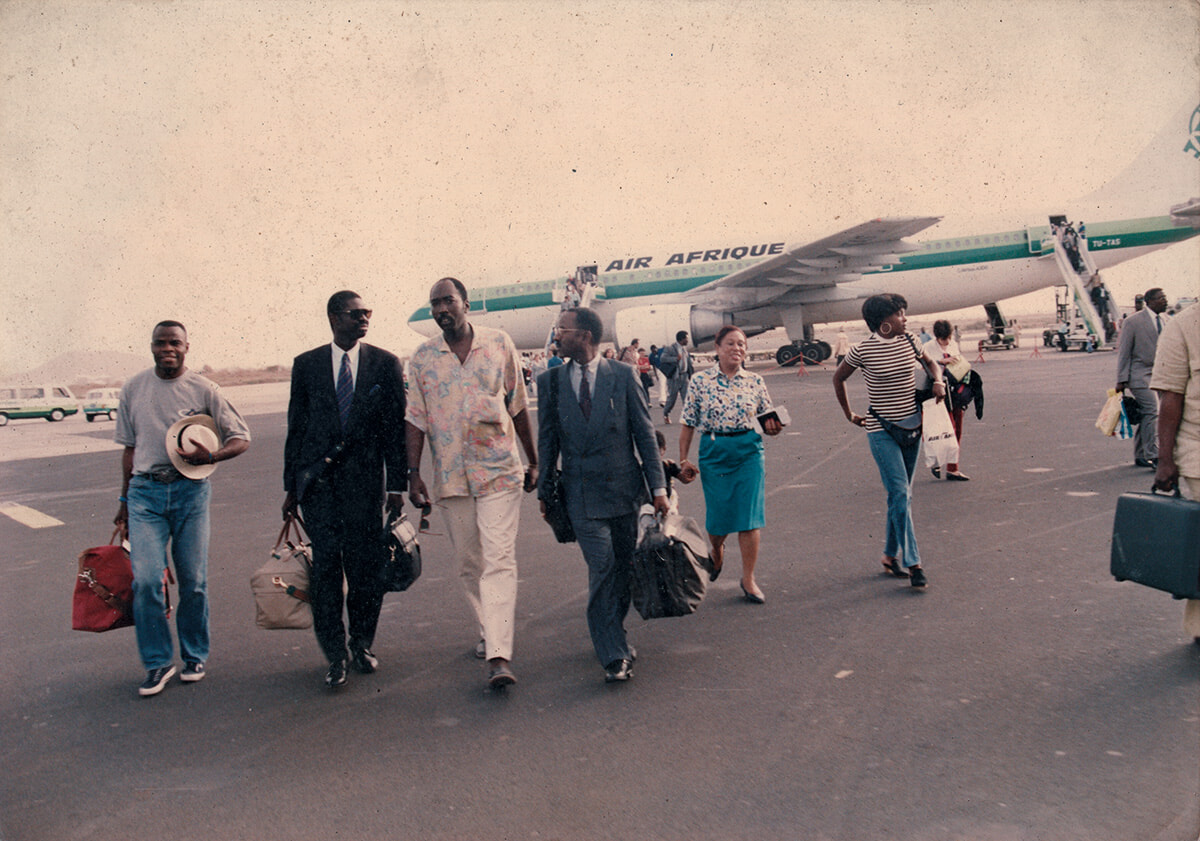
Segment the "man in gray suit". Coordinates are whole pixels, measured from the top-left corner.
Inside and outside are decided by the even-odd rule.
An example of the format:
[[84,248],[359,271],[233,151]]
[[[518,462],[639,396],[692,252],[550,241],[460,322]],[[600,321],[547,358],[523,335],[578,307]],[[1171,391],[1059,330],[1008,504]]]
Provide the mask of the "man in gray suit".
[[[632,367],[600,357],[597,353],[604,329],[598,316],[588,308],[561,312],[555,332],[561,352],[571,363],[541,374],[537,384],[541,409],[538,413],[538,464],[555,466],[561,454],[563,482],[569,516],[589,570],[588,626],[596,654],[605,671],[605,682],[627,681],[632,675],[633,650],[627,643],[623,622],[630,605],[630,567],[636,543],[638,510],[648,488],[652,488],[655,511],[665,514],[668,509],[665,480],[645,394]],[[544,501],[548,470],[538,477],[538,497]]]
[[1135,465],[1145,467],[1156,468],[1158,453],[1157,433],[1158,397],[1149,385],[1155,362],[1158,337],[1169,317],[1162,314],[1167,308],[1167,297],[1160,288],[1151,288],[1144,293],[1145,307],[1126,318],[1119,340],[1117,368],[1117,391],[1128,389],[1137,402],[1142,417],[1135,439]]
[[694,372],[694,367],[690,353],[687,349],[688,333],[682,330],[677,332],[675,343],[664,348],[659,359],[660,369],[668,381],[668,395],[664,408],[664,423],[671,424],[670,415],[677,399],[685,399],[689,381]]

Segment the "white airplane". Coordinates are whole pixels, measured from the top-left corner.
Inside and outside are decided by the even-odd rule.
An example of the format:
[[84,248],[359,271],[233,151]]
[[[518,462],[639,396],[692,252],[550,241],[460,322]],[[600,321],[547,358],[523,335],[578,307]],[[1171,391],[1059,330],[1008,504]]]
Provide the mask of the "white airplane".
[[[779,364],[820,361],[830,355],[828,343],[812,341],[812,324],[858,319],[864,298],[886,291],[905,296],[910,316],[991,303],[1055,285],[1068,285],[1097,345],[1104,341],[1102,318],[1092,306],[1090,288],[1100,282],[1098,273],[1106,268],[1189,239],[1200,233],[1200,106],[1181,109],[1129,167],[1096,193],[983,233],[911,242],[907,238],[941,221],[941,217],[877,218],[809,243],[793,245],[777,240],[619,259],[577,269],[584,300],[605,321],[605,338],[621,346],[636,337],[644,344],[670,344],[678,330],[687,330],[694,345],[704,348],[722,325],[735,324],[750,336],[783,326],[790,341],[775,353]],[[520,348],[543,348],[567,290],[566,278],[468,289],[473,321],[505,330]],[[414,331],[430,337],[439,331],[426,304],[409,318]],[[1066,219],[1087,220],[1075,246],[1062,238]]]

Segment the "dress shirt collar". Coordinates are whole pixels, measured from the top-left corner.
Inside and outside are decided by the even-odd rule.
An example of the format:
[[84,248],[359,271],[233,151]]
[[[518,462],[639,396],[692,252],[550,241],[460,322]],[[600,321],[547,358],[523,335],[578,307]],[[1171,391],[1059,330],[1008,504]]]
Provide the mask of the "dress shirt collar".
[[[588,372],[589,387],[593,395],[595,395],[596,379],[600,362],[602,358],[600,355],[596,355],[586,365]],[[578,396],[582,375],[582,370],[584,366],[572,359],[569,369],[572,387],[577,396]]]
[[351,372],[353,382],[357,384],[359,365],[361,342],[357,342],[349,351],[345,351],[334,343],[330,345],[332,352],[331,356],[332,362],[333,380],[336,385],[340,372],[340,368],[343,356],[349,356]]

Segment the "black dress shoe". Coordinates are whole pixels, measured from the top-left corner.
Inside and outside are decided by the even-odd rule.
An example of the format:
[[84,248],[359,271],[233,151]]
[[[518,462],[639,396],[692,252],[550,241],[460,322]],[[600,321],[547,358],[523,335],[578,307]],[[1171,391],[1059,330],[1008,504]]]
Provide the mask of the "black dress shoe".
[[605,668],[605,682],[607,683],[628,681],[633,675],[632,664],[630,660],[626,659],[619,659],[608,664]]
[[363,674],[370,674],[375,672],[379,665],[379,660],[370,650],[366,648],[353,652],[350,663],[355,670]]
[[1157,468],[1157,459],[1145,459],[1137,458],[1135,461],[1135,465],[1140,467],[1153,468]]
[[339,660],[331,663],[325,679],[325,684],[329,687],[334,689],[343,687],[347,681],[347,664],[346,660]]

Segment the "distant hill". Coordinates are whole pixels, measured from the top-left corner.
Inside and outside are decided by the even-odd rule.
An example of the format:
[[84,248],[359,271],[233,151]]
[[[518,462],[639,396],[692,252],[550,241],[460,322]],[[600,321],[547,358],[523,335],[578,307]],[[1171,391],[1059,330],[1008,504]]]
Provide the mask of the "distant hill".
[[84,383],[96,385],[118,384],[130,375],[153,364],[146,356],[114,351],[81,354],[63,354],[25,372],[17,374],[6,374],[5,379],[20,382],[30,382],[74,385]]

